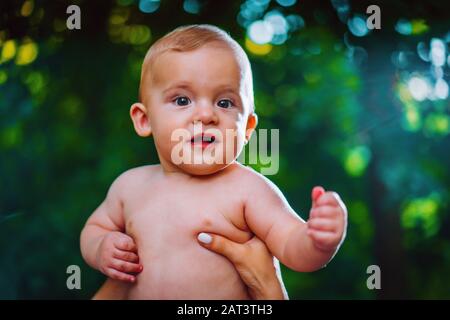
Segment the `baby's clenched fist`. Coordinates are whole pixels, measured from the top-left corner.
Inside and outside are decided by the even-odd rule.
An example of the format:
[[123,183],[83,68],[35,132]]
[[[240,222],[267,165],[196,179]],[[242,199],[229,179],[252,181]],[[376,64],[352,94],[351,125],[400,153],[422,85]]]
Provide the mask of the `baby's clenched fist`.
[[315,247],[320,250],[328,252],[335,251],[342,242],[345,237],[347,225],[347,209],[337,193],[333,192],[327,192],[321,187],[315,187],[312,191],[312,197],[313,205],[310,212],[310,216],[307,225],[307,234],[312,240]]
[[135,282],[135,275],[143,270],[143,266],[139,264],[139,258],[137,254],[137,248],[133,239],[129,236],[120,232],[108,232],[103,238],[97,250],[97,257],[96,255],[98,269],[107,276],[113,279],[131,282]]

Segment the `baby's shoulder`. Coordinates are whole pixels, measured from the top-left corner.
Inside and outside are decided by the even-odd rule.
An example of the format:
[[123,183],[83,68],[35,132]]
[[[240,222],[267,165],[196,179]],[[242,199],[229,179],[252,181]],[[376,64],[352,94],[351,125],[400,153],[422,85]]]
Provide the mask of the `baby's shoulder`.
[[155,175],[160,169],[160,165],[147,165],[143,166],[132,168],[122,173],[118,178],[120,178],[125,180],[134,179],[132,180],[141,179],[146,179]]
[[262,193],[270,191],[277,188],[272,181],[271,181],[263,175],[259,173],[252,168],[248,166],[243,165],[237,162],[234,171],[235,177],[234,181],[248,190],[253,194],[258,193]]
[[159,165],[146,165],[127,170],[118,176],[113,183],[111,187],[112,189],[125,190],[131,190],[142,185],[151,181],[159,169]]
[[237,175],[235,181],[237,181],[240,189],[245,196],[246,205],[251,202],[255,204],[255,201],[260,203],[282,205],[288,205],[286,199],[281,191],[273,181],[249,167],[239,164],[239,170],[236,170]]

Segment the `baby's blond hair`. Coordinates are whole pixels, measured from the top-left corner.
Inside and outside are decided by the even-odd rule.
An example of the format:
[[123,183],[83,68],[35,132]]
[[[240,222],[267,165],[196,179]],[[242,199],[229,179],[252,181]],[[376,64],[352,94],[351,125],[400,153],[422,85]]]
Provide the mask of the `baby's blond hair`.
[[157,57],[167,51],[174,50],[172,51],[183,52],[194,50],[213,42],[217,42],[223,44],[232,50],[235,55],[241,71],[241,79],[244,79],[245,90],[250,106],[250,110],[254,111],[253,85],[251,66],[248,58],[245,52],[239,44],[227,33],[221,29],[215,26],[206,24],[200,24],[198,25],[190,25],[178,27],[155,42],[149,49],[144,59],[142,67],[139,92],[139,99],[142,103],[142,97],[143,82],[147,77],[147,73],[152,70],[153,64]]

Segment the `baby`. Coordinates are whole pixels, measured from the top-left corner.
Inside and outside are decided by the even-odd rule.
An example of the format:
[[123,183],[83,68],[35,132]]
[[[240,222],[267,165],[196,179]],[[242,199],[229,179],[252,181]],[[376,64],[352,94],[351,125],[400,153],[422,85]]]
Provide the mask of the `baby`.
[[[249,60],[241,46],[221,29],[208,25],[193,25],[177,28],[153,44],[143,62],[140,87],[140,102],[131,106],[130,113],[137,135],[144,137],[153,136],[160,163],[131,169],[120,175],[112,184],[105,199],[88,220],[81,234],[81,249],[83,257],[89,265],[101,271],[125,290],[124,298],[133,299],[249,299],[247,289],[233,265],[225,258],[199,245],[197,238],[201,232],[219,234],[239,243],[246,242],[254,235],[263,240],[272,254],[289,268],[301,272],[310,272],[323,267],[331,260],[345,237],[347,215],[346,208],[336,193],[313,189],[313,206],[307,223],[297,216],[276,186],[263,176],[235,161],[258,124],[254,109],[252,75]],[[208,234],[201,233],[200,240],[208,242]]]

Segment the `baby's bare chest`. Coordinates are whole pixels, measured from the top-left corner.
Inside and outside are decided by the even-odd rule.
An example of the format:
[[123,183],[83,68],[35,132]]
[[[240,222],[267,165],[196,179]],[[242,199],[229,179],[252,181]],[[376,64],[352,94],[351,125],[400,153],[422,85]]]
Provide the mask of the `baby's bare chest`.
[[239,242],[245,242],[250,238],[251,234],[245,222],[244,214],[245,202],[243,196],[238,192],[233,192],[233,188],[219,187],[207,185],[197,185],[188,187],[181,185],[162,185],[157,188],[153,187],[147,191],[143,190],[128,199],[124,206],[127,233],[134,237],[137,242],[143,245],[150,243],[160,243],[166,246],[179,246],[184,247],[189,243],[195,243],[198,233],[203,232],[217,233]]
[[241,243],[248,241],[252,235],[245,222],[245,197],[240,186],[228,183],[230,179],[209,184],[191,182],[193,180],[157,183],[153,182],[147,186],[141,184],[139,188],[129,188],[123,204],[126,232],[136,240],[140,262],[145,269],[139,274],[137,284],[130,291],[130,298],[174,298],[243,299],[248,298],[246,289],[234,267],[226,258],[201,246],[196,238],[200,232],[216,233]]

